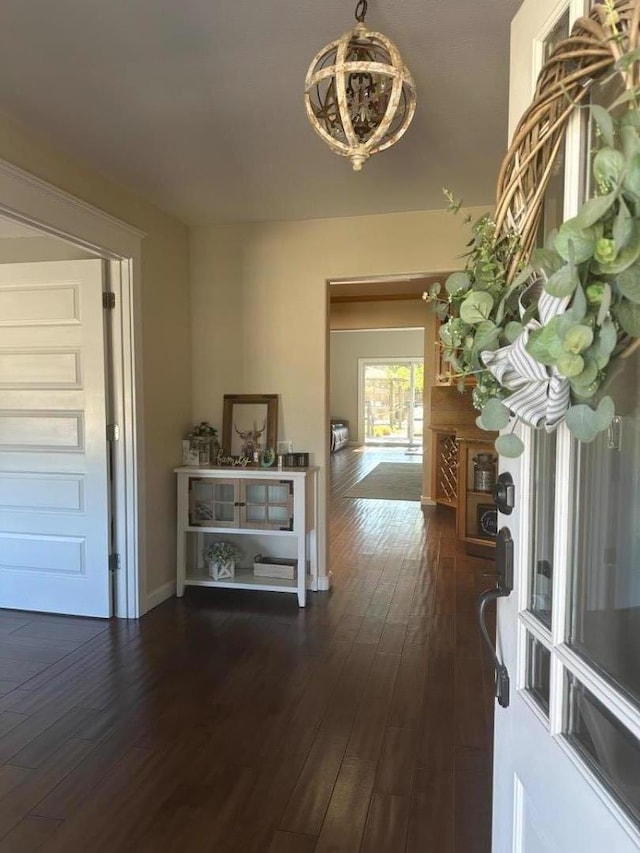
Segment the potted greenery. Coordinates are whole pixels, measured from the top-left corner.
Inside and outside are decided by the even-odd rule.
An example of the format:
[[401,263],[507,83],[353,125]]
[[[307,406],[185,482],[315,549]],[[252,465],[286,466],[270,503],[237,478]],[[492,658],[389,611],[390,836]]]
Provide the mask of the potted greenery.
[[206,546],[203,552],[204,560],[208,567],[209,575],[215,580],[232,579],[235,574],[235,561],[240,552],[235,544],[225,541],[215,541]]
[[219,449],[219,445],[217,440],[218,430],[207,421],[203,421],[193,427],[187,435],[185,441],[188,441],[190,449],[198,453],[198,461],[200,465],[209,465],[215,458]]

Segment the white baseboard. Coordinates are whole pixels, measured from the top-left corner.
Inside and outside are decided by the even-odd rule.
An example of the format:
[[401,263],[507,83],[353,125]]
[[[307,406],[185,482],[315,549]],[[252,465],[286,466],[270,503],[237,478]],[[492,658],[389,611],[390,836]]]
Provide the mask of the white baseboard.
[[148,612],[176,594],[176,581],[172,580],[157,588],[147,595],[145,612]]
[[331,588],[332,578],[332,572],[330,572],[326,575],[319,575],[317,579],[317,585],[318,591],[327,591]]
[[420,501],[422,506],[436,506],[436,501],[426,496],[421,496],[421,497]]

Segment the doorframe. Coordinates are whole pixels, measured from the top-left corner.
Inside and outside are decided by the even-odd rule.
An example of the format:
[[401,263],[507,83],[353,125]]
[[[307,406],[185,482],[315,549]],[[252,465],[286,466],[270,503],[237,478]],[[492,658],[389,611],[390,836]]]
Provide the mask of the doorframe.
[[108,262],[110,287],[116,294],[116,304],[112,314],[112,348],[113,412],[120,429],[119,439],[115,444],[115,505],[112,510],[116,531],[117,550],[120,557],[120,575],[114,605],[114,615],[121,618],[139,618],[146,610],[145,522],[141,508],[144,504],[144,461],[142,387],[141,248],[144,232],[8,162],[0,158],[0,214],[97,254]]

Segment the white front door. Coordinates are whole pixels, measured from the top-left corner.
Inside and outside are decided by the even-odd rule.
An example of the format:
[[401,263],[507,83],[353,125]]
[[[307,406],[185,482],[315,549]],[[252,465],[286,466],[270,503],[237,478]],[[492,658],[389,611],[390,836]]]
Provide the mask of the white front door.
[[[514,591],[498,605],[498,652],[510,675],[510,705],[495,710],[493,853],[629,853],[640,849],[640,520],[640,354],[634,354],[610,391],[618,413],[609,435],[601,435],[590,445],[578,446],[564,428],[552,435],[521,430],[526,452],[519,460],[501,463],[501,471],[511,473],[515,484],[515,509],[511,515],[499,514],[499,527],[509,527],[514,541]],[[580,0],[524,0],[512,28],[511,129],[529,102],[547,44],[562,37],[585,8]],[[573,215],[580,196],[579,135],[585,132],[578,118],[568,136],[565,165],[551,191],[563,202],[564,216]]]
[[0,607],[106,617],[111,614],[109,570],[109,483],[106,434],[105,346],[102,297],[104,277],[103,261],[95,260],[66,262],[0,265]]

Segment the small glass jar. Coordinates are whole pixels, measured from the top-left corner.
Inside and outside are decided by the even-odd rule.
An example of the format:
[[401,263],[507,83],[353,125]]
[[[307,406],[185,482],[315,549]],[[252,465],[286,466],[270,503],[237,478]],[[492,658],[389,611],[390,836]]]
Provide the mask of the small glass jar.
[[474,468],[473,473],[473,487],[474,491],[483,492],[493,492],[496,480],[496,471],[495,456],[487,452],[482,452],[473,457]]

